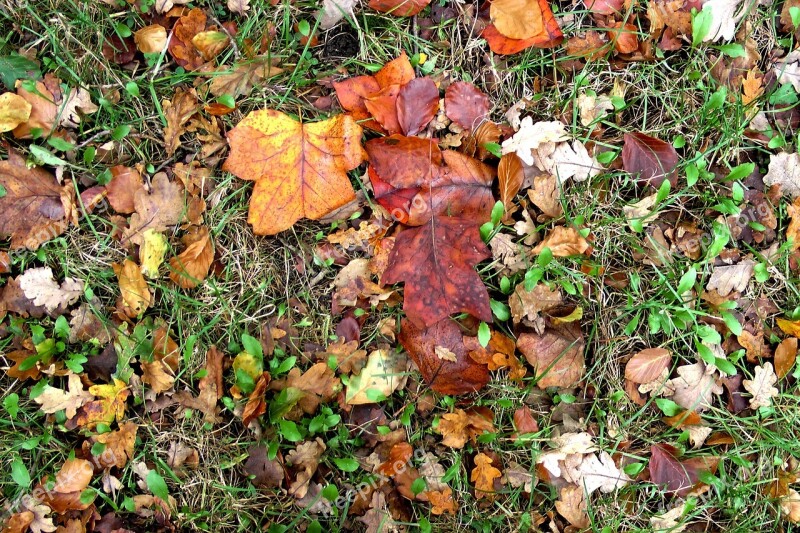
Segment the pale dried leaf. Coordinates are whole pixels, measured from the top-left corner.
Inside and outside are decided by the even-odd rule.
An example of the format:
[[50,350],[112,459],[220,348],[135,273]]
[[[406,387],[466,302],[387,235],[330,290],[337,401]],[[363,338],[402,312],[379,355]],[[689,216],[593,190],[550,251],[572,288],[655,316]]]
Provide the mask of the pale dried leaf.
[[778,380],[771,363],[765,363],[764,365],[755,367],[754,372],[754,376],[752,380],[743,380],[742,384],[746,391],[751,394],[750,405],[751,409],[757,409],[761,407],[770,407],[772,404],[772,398],[778,396],[779,392],[774,386]]

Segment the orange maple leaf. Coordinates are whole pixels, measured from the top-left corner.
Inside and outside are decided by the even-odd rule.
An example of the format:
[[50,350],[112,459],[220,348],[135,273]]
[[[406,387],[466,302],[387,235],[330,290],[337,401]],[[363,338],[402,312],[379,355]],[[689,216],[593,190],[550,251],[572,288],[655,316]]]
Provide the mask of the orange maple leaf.
[[280,112],[273,110],[260,110],[248,114],[227,136],[232,151],[222,168],[242,179],[256,181],[250,204],[248,221],[252,224],[256,234],[272,235],[289,228],[300,218],[318,219],[355,198],[355,193],[347,175],[348,171],[360,165],[364,158],[361,142],[362,129],[349,115],[339,115],[320,122],[303,124]]

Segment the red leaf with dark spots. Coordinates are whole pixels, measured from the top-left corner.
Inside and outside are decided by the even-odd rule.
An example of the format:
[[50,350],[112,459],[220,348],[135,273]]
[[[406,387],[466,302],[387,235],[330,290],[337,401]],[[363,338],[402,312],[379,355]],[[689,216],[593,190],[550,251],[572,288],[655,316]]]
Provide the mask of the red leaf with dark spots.
[[450,85],[445,92],[445,113],[448,118],[463,128],[472,131],[488,117],[490,109],[490,100],[483,92],[472,84],[467,82],[457,82]]
[[402,131],[407,135],[415,135],[424,129],[437,113],[439,101],[439,91],[434,82],[429,77],[413,79],[401,88],[396,103],[397,117]]
[[485,322],[492,322],[488,291],[473,266],[492,255],[479,236],[478,223],[445,217],[432,217],[429,224],[405,230],[398,235],[389,260],[389,266],[382,276],[382,284],[405,282],[404,309],[410,321],[419,327],[430,326],[454,313],[466,312]]
[[624,137],[624,144],[622,153],[623,165],[624,170],[630,173],[643,182],[658,188],[665,179],[669,179],[673,187],[677,184],[677,172],[676,168],[679,162],[679,156],[672,145],[662,140],[640,133],[626,133]]
[[464,343],[460,328],[453,320],[445,319],[426,329],[417,328],[410,320],[403,320],[398,338],[400,342],[420,369],[423,377],[433,391],[443,394],[464,394],[474,392],[481,389],[488,383],[490,376],[487,366],[475,362],[469,355]]

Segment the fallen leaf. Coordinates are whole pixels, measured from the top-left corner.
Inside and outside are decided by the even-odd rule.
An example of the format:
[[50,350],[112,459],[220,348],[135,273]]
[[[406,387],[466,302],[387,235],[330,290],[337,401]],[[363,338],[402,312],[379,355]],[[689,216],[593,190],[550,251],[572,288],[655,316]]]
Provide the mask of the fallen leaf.
[[510,153],[502,156],[498,165],[497,172],[498,176],[500,199],[503,203],[507,212],[511,208],[513,200],[519,191],[523,183],[525,177],[522,163],[518,156],[514,153]]
[[453,412],[442,415],[438,425],[434,430],[443,436],[442,444],[447,447],[459,449],[463,448],[468,440],[474,443],[476,438],[484,433],[496,431],[493,424],[493,415],[491,411],[484,407],[482,408],[472,408],[465,410],[457,409]]
[[740,19],[745,15],[748,10],[749,3],[741,0],[708,0],[703,3],[701,12],[708,16],[709,22],[708,33],[703,37],[703,42],[715,42],[719,40],[730,40],[734,38]]
[[84,442],[83,446],[84,452],[91,454],[92,443],[98,442],[104,445],[105,447],[102,453],[93,457],[93,461],[102,468],[108,468],[115,467],[121,469],[125,467],[129,460],[133,459],[135,443],[138,427],[136,423],[130,421],[121,424],[118,430],[100,434],[91,437],[90,440]]
[[665,385],[664,396],[670,396],[678,405],[687,410],[701,412],[710,407],[714,396],[722,393],[723,389],[715,375],[715,367],[705,365],[702,361],[694,364],[679,366],[676,371],[679,376],[670,380]]
[[491,105],[488,96],[472,84],[467,82],[460,81],[451,84],[447,87],[444,98],[445,106],[445,113],[448,118],[466,130],[470,131],[476,129],[483,121],[488,119]]
[[780,185],[781,192],[793,198],[800,196],[800,156],[795,152],[783,152],[776,154],[771,154],[767,174],[763,176],[764,184],[768,186]]
[[764,93],[765,89],[763,85],[763,76],[758,76],[757,72],[755,69],[748,71],[746,76],[742,81],[742,102],[745,106],[749,104],[761,97]]
[[556,510],[562,516],[573,526],[580,529],[589,528],[590,522],[587,512],[587,505],[583,488],[573,485],[569,485],[560,489],[559,498],[555,503]]
[[792,523],[800,523],[800,494],[797,490],[790,488],[788,494],[781,496],[779,501],[782,513],[787,520]]
[[585,3],[587,9],[593,13],[604,15],[612,15],[621,11],[624,3],[623,0],[586,0]]
[[321,122],[303,124],[273,109],[251,112],[227,135],[232,151],[222,167],[240,178],[256,182],[251,200],[248,221],[253,225],[255,233],[262,235],[276,234],[290,227],[301,218],[317,219],[353,199],[355,194],[346,173],[359,165],[364,157],[360,143],[361,129],[349,115],[340,115]]
[[139,51],[146,54],[155,53],[162,53],[167,44],[167,32],[165,28],[159,24],[153,24],[143,27],[134,33],[134,40]]
[[451,488],[447,487],[440,491],[432,490],[423,493],[428,499],[431,504],[431,513],[438,516],[447,513],[453,515],[456,513],[455,504]]
[[[477,363],[468,355],[460,329],[454,321],[447,319],[442,320],[426,329],[421,329],[406,318],[402,323],[398,339],[416,365],[418,366],[423,377],[431,389],[442,394],[465,394],[479,390],[488,383],[490,376],[487,366]],[[449,361],[438,356],[436,352],[437,348],[445,348],[456,357],[456,362]]]
[[136,212],[136,207],[134,201],[136,195],[141,189],[144,194],[144,185],[140,174],[136,169],[121,165],[117,165],[110,168],[112,177],[110,182],[106,186],[107,195],[106,197],[111,206],[116,212],[124,214],[130,214]]
[[353,16],[353,9],[359,4],[359,0],[323,0],[319,26],[323,29],[329,29],[339,23],[347,15]]
[[[545,48],[550,48],[560,45],[563,39],[563,34],[553,15],[547,0],[538,0],[534,3],[528,0],[520,5],[519,1],[506,0],[505,5],[501,3],[501,7],[506,9],[501,17],[501,24],[507,32],[510,27],[519,25],[510,18],[521,9],[529,8],[520,19],[523,21],[522,28],[517,31],[529,32],[539,27],[539,31],[535,32],[525,39],[517,39],[507,36],[493,24],[487,25],[481,33],[481,37],[487,41],[492,52],[503,55],[508,55],[516,53],[530,47]],[[490,17],[495,18],[497,9],[493,16],[490,6]]]
[[78,279],[67,277],[60,285],[54,278],[50,267],[28,268],[21,276],[17,278],[17,282],[25,295],[35,306],[43,306],[51,314],[63,314],[70,305],[74,303],[84,294],[84,282]]
[[778,378],[781,379],[788,375],[792,370],[794,368],[797,356],[798,344],[798,338],[790,338],[784,339],[775,350],[774,359],[775,371]]
[[[583,126],[588,126],[607,114],[607,112],[612,111],[614,108],[611,98],[606,95],[591,95],[584,93],[578,96],[576,103],[580,113],[580,121]],[[597,0],[597,4],[601,0]]]
[[614,44],[616,51],[622,54],[629,54],[635,52],[639,47],[639,43],[637,35],[638,29],[636,25],[628,23],[617,22],[608,30],[611,35],[611,40]]
[[764,333],[760,330],[755,335],[744,329],[737,337],[737,340],[742,347],[745,348],[748,362],[754,363],[758,362],[763,358],[767,358],[772,357],[772,352],[768,345],[764,342]]
[[163,111],[167,121],[167,125],[164,131],[164,142],[167,155],[173,155],[181,143],[180,138],[185,131],[185,127],[189,120],[200,108],[196,91],[192,89],[185,90],[178,87],[172,100],[163,100],[162,105]]
[[654,187],[658,188],[665,179],[669,180],[674,188],[677,183],[677,172],[676,168],[679,162],[679,157],[673,146],[665,141],[640,133],[625,133],[622,154],[623,168],[637,179]]
[[263,488],[278,488],[282,485],[284,478],[284,471],[280,462],[276,459],[269,460],[269,451],[267,447],[263,446],[252,446],[248,451],[248,458],[244,465],[244,470],[250,476],[254,477],[250,480],[256,487]]
[[68,390],[64,390],[48,385],[46,385],[41,393],[33,399],[39,404],[42,412],[52,414],[64,409],[67,420],[73,418],[76,414],[77,410],[87,402],[93,400],[94,396],[84,389],[80,377],[71,373],[68,377]]
[[168,50],[170,54],[177,64],[190,71],[196,70],[205,63],[204,58],[193,44],[192,41],[197,34],[205,30],[206,22],[207,18],[205,12],[199,8],[194,8],[185,15],[181,16],[173,27],[171,38],[169,39]]
[[0,95],[0,133],[11,131],[29,120],[32,107],[30,103],[22,97],[13,93],[7,92]]
[[228,47],[230,43],[230,39],[227,34],[221,31],[203,31],[198,33],[193,37],[191,42],[200,53],[205,61],[210,61],[219,55],[224,49]]
[[663,348],[648,348],[639,352],[629,359],[625,368],[625,378],[630,380],[635,383],[640,384],[650,383],[656,380],[662,375],[664,371],[670,369],[672,362],[672,357],[670,352]]
[[768,407],[772,406],[772,398],[779,396],[779,390],[772,385],[777,384],[778,378],[774,371],[771,363],[767,362],[762,366],[756,366],[754,370],[754,376],[752,380],[743,380],[742,384],[746,391],[750,393],[752,397],[749,404],[751,409],[757,409],[761,407]]
[[538,313],[549,311],[561,305],[563,301],[563,297],[558,287],[552,289],[543,283],[539,283],[529,291],[525,287],[525,282],[520,282],[515,288],[514,292],[509,297],[509,305],[514,323],[527,322],[542,330],[545,324]]
[[250,93],[254,86],[266,79],[282,73],[283,69],[278,67],[274,64],[275,58],[268,55],[266,56],[258,56],[252,59],[240,62],[230,67],[224,66],[212,74],[209,89],[210,93],[215,96],[231,95],[235,98],[241,95]]
[[699,473],[704,472],[715,473],[718,458],[710,457],[699,457],[683,460],[677,459],[677,451],[674,447],[665,444],[651,445],[651,456],[649,464],[650,480],[657,485],[664,487],[667,492],[683,497],[690,493],[699,482]]
[[266,413],[267,407],[265,396],[266,388],[270,381],[270,374],[264,371],[257,379],[253,391],[248,398],[242,413],[242,423],[245,427],[249,427],[252,422],[262,415]]
[[9,154],[9,160],[0,161],[0,185],[6,193],[0,197],[0,238],[11,238],[10,250],[25,248],[35,250],[42,244],[62,234],[74,217],[74,190],[72,184],[59,185],[54,176],[39,167],[28,168],[23,158],[16,154]]
[[591,247],[587,240],[584,238],[578,230],[572,227],[556,226],[545,237],[531,252],[535,254],[541,254],[544,248],[549,248],[553,256],[558,257],[567,257],[575,255],[585,254]]
[[679,521],[684,515],[686,504],[680,503],[679,505],[668,511],[659,515],[654,516],[649,519],[651,528],[658,531],[668,531],[671,533],[682,533],[688,527],[688,523],[679,523]]
[[493,499],[495,491],[494,486],[495,480],[499,479],[502,475],[501,471],[492,465],[492,459],[488,456],[482,453],[478,453],[474,459],[476,467],[472,470],[470,479],[475,485],[475,493],[476,501],[484,498]]
[[526,250],[518,243],[514,243],[514,239],[511,235],[504,233],[497,233],[491,239],[489,243],[493,258],[495,262],[494,266],[498,272],[504,275],[510,275],[525,270],[529,265],[529,261],[525,261]]
[[53,131],[58,117],[58,107],[55,96],[43,81],[36,81],[35,86],[35,91],[29,91],[23,87],[22,80],[16,82],[17,95],[25,100],[30,106],[29,118],[14,128],[12,132],[15,139],[31,139],[33,130],[41,130],[40,135],[46,138]]
[[541,454],[537,460],[547,472],[551,479],[555,477],[578,486],[589,495],[598,489],[605,493],[610,493],[626,485],[631,480],[625,473],[618,469],[611,456],[605,451],[598,451],[589,433],[566,433],[552,440],[550,444],[554,449]]
[[147,229],[162,232],[173,226],[187,221],[186,217],[188,212],[184,192],[178,183],[170,181],[165,173],[161,172],[153,176],[150,193],[143,189],[137,191],[134,195],[134,203],[136,211],[130,218],[129,227],[124,233],[124,238],[136,244],[142,244],[142,233]]
[[127,259],[121,264],[113,263],[112,267],[119,283],[122,299],[124,312],[132,319],[139,316],[147,310],[152,302],[152,297],[146,282],[138,265],[129,259]]
[[368,4],[370,8],[382,13],[386,13],[400,17],[410,17],[416,15],[429,5],[431,0],[370,0]]
[[715,266],[713,271],[706,286],[706,290],[716,290],[720,296],[725,297],[734,291],[739,292],[743,292],[746,288],[754,272],[756,262],[751,260],[742,260],[738,264],[734,265]]
[[74,429],[78,427],[89,429],[94,429],[99,423],[112,424],[115,420],[122,422],[126,408],[126,401],[131,391],[124,382],[114,377],[113,383],[105,385],[95,385],[89,388],[89,393],[98,398],[98,399],[85,403],[78,411],[77,415],[66,423],[67,429]]
[[81,120],[84,115],[94,114],[100,108],[91,101],[90,93],[82,88],[71,88],[59,110],[59,125],[68,128],[77,128],[80,124]]
[[359,374],[351,376],[348,382],[345,394],[345,402],[350,405],[356,405],[374,403],[388,397],[405,383],[406,379],[407,359],[404,353],[398,353],[388,349],[378,349],[369,354],[366,365]]
[[439,92],[435,83],[428,77],[412,79],[399,89],[396,100],[396,112],[400,131],[406,135],[415,135],[424,129],[437,113],[439,102]]
[[289,494],[297,498],[302,498],[308,490],[311,477],[315,474],[320,462],[322,454],[327,447],[321,438],[317,438],[313,441],[308,441],[300,444],[286,455],[286,463],[298,471],[295,480],[289,485]]
[[240,15],[245,16],[247,11],[250,9],[250,0],[227,0],[227,6],[230,12]]
[[154,231],[153,229],[147,229],[142,234],[142,242],[139,253],[142,264],[140,268],[143,275],[154,280],[159,277],[159,269],[164,260],[169,244],[163,233]]
[[214,249],[207,227],[203,226],[192,231],[183,237],[182,241],[186,248],[182,253],[170,260],[170,278],[183,289],[190,289],[195,287],[205,279],[208,275],[210,267],[214,259]]
[[578,323],[574,322],[546,329],[543,334],[523,333],[518,338],[517,347],[535,369],[536,383],[541,390],[552,386],[564,388],[573,386],[582,379],[585,371],[583,334]]

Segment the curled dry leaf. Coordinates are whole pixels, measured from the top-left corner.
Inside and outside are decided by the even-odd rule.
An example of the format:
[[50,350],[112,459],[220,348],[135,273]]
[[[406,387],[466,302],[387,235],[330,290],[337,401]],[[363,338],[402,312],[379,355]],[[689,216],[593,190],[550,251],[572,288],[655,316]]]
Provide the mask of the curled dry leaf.
[[754,272],[754,268],[756,264],[754,260],[744,260],[735,265],[715,266],[706,287],[707,290],[716,290],[720,296],[728,296],[732,291],[741,292],[745,290]]
[[705,365],[702,361],[691,365],[684,365],[677,368],[678,377],[669,380],[665,385],[665,390],[661,393],[665,396],[670,396],[678,405],[687,410],[701,412],[709,408],[713,400],[714,395],[719,395],[724,391],[715,374],[715,367]]
[[522,163],[518,156],[514,153],[509,153],[502,156],[498,165],[497,172],[499,185],[500,199],[503,203],[507,212],[511,206],[513,200],[519,191],[523,183],[525,177]]
[[192,42],[193,38],[199,33],[205,30],[206,22],[207,18],[205,12],[200,8],[194,8],[176,22],[172,30],[172,35],[168,45],[168,51],[177,64],[191,71],[196,70],[206,62],[203,57]]
[[[763,178],[764,184],[768,186],[780,185],[782,193],[794,198],[800,197],[800,156],[795,152],[783,152],[776,154],[771,154],[767,173]],[[800,87],[800,80],[797,86]]]
[[223,66],[217,71],[213,73],[209,88],[211,94],[218,97],[227,94],[235,98],[241,95],[250,93],[254,86],[265,79],[282,73],[283,69],[276,66],[274,57],[264,56],[259,56],[236,64],[231,67]]
[[[432,390],[444,394],[464,394],[480,390],[488,383],[490,376],[487,366],[476,362],[468,355],[459,326],[451,319],[444,319],[425,329],[421,329],[406,318],[402,323],[398,339],[420,370],[421,374]],[[443,347],[455,356],[456,362],[437,356],[437,347],[441,353]]]
[[129,259],[127,259],[121,264],[113,264],[112,267],[118,279],[121,293],[124,311],[131,319],[139,316],[147,310],[151,303],[151,294],[144,278],[138,265]]
[[545,325],[539,314],[541,312],[546,312],[561,305],[564,300],[559,288],[552,289],[543,283],[539,283],[529,291],[525,289],[525,283],[521,282],[515,288],[514,292],[509,298],[509,305],[514,323],[526,322],[531,324],[541,330]]
[[289,494],[297,498],[301,498],[305,495],[309,488],[309,483],[313,475],[315,474],[320,462],[322,454],[326,450],[326,445],[319,437],[313,441],[309,441],[299,444],[296,449],[289,452],[286,456],[286,463],[297,470],[296,477],[289,487]]
[[203,226],[195,229],[183,237],[182,241],[186,248],[181,254],[170,260],[170,278],[183,289],[190,289],[195,287],[205,279],[208,275],[210,267],[214,259],[214,249],[207,227]]
[[257,182],[251,199],[248,220],[258,235],[272,235],[289,228],[300,218],[317,219],[352,200],[356,196],[346,172],[362,163],[361,128],[349,115],[339,115],[321,122],[303,124],[282,113],[272,110],[261,110],[250,113],[227,135],[231,151],[222,168],[243,179]]
[[69,430],[79,428],[94,429],[100,423],[111,424],[116,420],[122,422],[126,408],[126,403],[130,390],[124,382],[114,377],[113,383],[105,385],[95,385],[89,388],[89,393],[93,395],[98,399],[85,403],[79,410],[75,417],[67,421],[66,426]]
[[178,183],[170,181],[165,173],[161,172],[152,177],[151,189],[149,193],[144,189],[138,190],[134,195],[134,203],[136,211],[130,218],[129,227],[124,233],[124,238],[136,244],[142,244],[142,233],[148,229],[161,232],[165,231],[170,227],[187,221],[186,217],[189,210],[185,202],[183,189]]
[[440,515],[447,513],[452,515],[456,513],[455,505],[455,501],[453,497],[452,490],[448,487],[447,487],[440,491],[435,490],[425,491],[423,494],[427,496],[428,500],[431,504],[431,513],[435,515]]
[[168,155],[173,155],[180,145],[180,137],[185,131],[185,127],[189,120],[200,108],[196,91],[192,89],[185,90],[178,88],[171,101],[165,100],[162,105],[167,122],[167,125],[164,131],[164,141],[166,149]]

